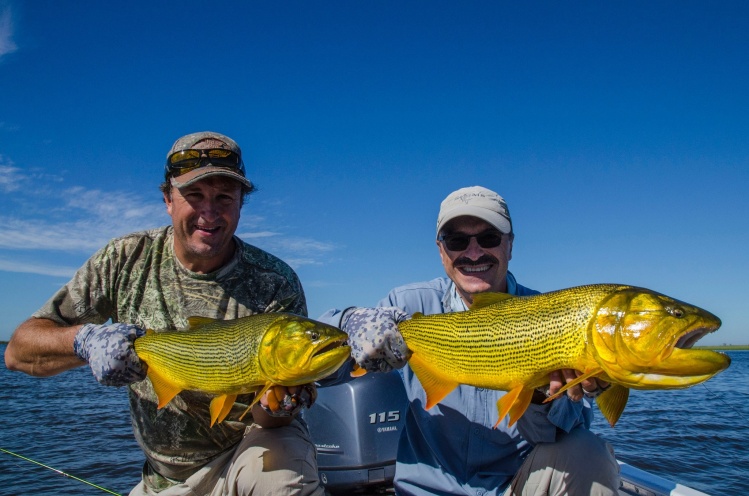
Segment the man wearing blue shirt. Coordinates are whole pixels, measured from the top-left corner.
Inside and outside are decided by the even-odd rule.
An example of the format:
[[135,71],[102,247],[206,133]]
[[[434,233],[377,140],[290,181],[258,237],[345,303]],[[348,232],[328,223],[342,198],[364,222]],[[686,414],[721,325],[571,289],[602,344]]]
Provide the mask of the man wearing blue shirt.
[[[505,392],[460,385],[432,409],[424,410],[425,392],[414,373],[406,363],[409,352],[397,328],[397,322],[416,312],[431,314],[465,311],[471,307],[474,295],[485,292],[503,292],[515,295],[530,295],[538,292],[520,285],[508,270],[514,236],[510,215],[505,200],[496,193],[483,187],[469,187],[454,191],[442,202],[437,223],[437,245],[447,277],[398,287],[390,292],[375,309],[357,308],[330,312],[321,318],[333,322],[339,318],[342,329],[349,333],[353,359],[366,370],[383,371],[399,368],[409,400],[404,429],[399,442],[394,484],[397,495],[468,495],[473,496],[516,495],[616,495],[619,484],[619,469],[610,446],[588,430],[592,415],[589,403],[582,396],[594,397],[607,383],[591,379],[569,389],[567,394],[544,405],[545,394],[537,392],[530,407],[515,425],[509,427],[507,417],[493,430],[497,417],[497,401]],[[548,394],[552,394],[577,376],[574,370],[564,370],[551,373]]]

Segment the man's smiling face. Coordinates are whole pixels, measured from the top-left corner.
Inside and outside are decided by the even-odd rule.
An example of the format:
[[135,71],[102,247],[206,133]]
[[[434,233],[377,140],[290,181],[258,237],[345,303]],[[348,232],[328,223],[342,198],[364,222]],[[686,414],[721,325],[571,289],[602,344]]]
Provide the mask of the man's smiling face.
[[[512,234],[502,234],[499,246],[488,248],[481,247],[475,237],[471,237],[468,246],[463,250],[449,250],[444,241],[437,241],[441,259],[447,275],[456,285],[459,293],[469,307],[473,302],[473,295],[485,292],[507,292],[506,277],[508,265],[512,252]],[[461,216],[450,221],[442,228],[442,235],[475,235],[491,231],[498,232],[495,227],[478,218],[469,216]]]
[[212,176],[180,189],[173,187],[170,196],[164,195],[168,213],[171,217],[174,228],[174,247],[177,258],[189,270],[200,273],[208,273],[216,270],[231,260],[235,249],[233,239],[239,220],[242,201],[242,188],[240,183],[230,178],[219,176]]

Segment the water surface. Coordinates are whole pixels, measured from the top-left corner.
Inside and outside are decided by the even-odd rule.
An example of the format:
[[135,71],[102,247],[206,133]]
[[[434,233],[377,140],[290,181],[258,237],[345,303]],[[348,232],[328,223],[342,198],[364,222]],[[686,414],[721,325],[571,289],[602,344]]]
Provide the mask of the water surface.
[[[597,413],[593,429],[613,444],[620,460],[712,495],[749,495],[749,385],[749,352],[728,352],[733,361],[731,367],[705,384],[679,391],[632,391],[628,405],[614,429]],[[129,419],[126,389],[100,386],[85,366],[50,378],[34,378],[21,373],[10,373],[0,359],[0,401],[3,422],[0,447],[32,459],[121,494],[126,494],[138,483],[144,458],[134,439]],[[105,492],[0,451],[0,495],[51,494],[64,496],[101,495]],[[0,345],[0,354],[4,353],[5,345]]]

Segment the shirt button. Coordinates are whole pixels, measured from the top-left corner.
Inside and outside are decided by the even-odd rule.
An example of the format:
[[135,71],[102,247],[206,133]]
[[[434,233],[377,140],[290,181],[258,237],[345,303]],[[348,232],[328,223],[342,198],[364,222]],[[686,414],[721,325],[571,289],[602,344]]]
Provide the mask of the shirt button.
[[476,491],[476,495],[479,496],[483,496],[485,492],[484,491],[479,489],[479,490]]

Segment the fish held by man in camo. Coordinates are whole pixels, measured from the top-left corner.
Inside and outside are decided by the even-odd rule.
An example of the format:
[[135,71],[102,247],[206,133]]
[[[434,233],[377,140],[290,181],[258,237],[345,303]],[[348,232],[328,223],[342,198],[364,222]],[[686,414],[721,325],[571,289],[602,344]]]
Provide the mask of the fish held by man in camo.
[[350,356],[350,348],[346,345],[347,335],[337,328],[300,316],[284,313],[265,313],[232,320],[217,320],[199,317],[190,317],[188,330],[157,332],[149,330],[146,335],[135,340],[135,350],[141,360],[148,365],[147,374],[157,396],[158,408],[162,408],[184,389],[217,395],[210,403],[211,423],[224,421],[239,394],[256,393],[252,405],[273,385],[296,386],[314,382],[335,372]]
[[689,387],[707,380],[730,365],[730,359],[726,354],[690,348],[703,336],[718,329],[722,323],[718,317],[702,309],[647,289],[623,285],[600,284],[575,287],[538,295],[519,297],[501,293],[485,293],[476,295],[470,311],[426,316],[419,314],[397,325],[412,355],[409,364],[425,389],[428,409],[438,403],[459,384],[508,391],[497,403],[499,418],[495,426],[508,414],[510,425],[514,424],[527,409],[535,389],[549,383],[549,372],[562,369],[574,369],[582,372],[581,376],[564,386],[557,396],[573,385],[594,377],[611,383],[611,387],[595,399],[600,410],[612,427],[617,422],[627,402],[630,389],[676,389]]

